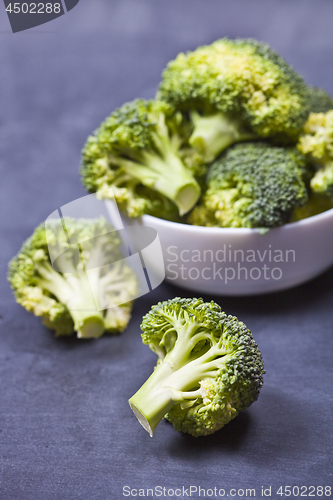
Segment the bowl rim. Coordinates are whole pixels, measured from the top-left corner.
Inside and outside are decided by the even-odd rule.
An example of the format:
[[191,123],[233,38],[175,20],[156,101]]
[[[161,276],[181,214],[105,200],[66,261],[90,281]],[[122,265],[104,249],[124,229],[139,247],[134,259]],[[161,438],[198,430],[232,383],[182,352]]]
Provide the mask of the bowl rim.
[[[231,228],[213,227],[199,226],[170,221],[150,215],[144,214],[141,219],[149,225],[149,221],[158,221],[159,224],[166,227],[189,232],[198,232],[212,235],[216,234],[229,232],[235,234],[258,234],[263,235],[262,231],[258,228]],[[320,221],[325,221],[325,219],[333,218],[333,208],[330,209],[313,216],[294,222],[289,223],[270,229],[264,234],[271,233],[271,231],[288,231],[309,225],[315,224]]]

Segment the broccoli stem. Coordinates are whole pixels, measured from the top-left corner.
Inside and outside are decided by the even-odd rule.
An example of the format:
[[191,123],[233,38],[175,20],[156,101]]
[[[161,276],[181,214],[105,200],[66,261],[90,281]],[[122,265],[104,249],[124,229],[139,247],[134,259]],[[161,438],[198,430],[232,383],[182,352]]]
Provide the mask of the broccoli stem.
[[201,189],[189,170],[184,165],[180,157],[169,148],[163,151],[163,157],[147,154],[147,163],[152,170],[157,173],[156,180],[153,187],[155,189],[175,203],[178,208],[180,215],[183,215],[192,209],[198,200]]
[[74,328],[77,332],[77,338],[84,338],[88,339],[93,338],[99,338],[103,333],[105,329],[104,320],[101,312],[97,311],[76,311],[70,308],[69,307],[69,311],[74,321]]
[[256,139],[256,135],[245,130],[240,121],[227,115],[222,112],[217,112],[207,115],[201,115],[193,110],[190,114],[194,126],[194,130],[189,140],[190,145],[196,149],[204,157],[207,162],[213,161],[225,149],[235,143]]
[[129,404],[139,422],[150,435],[152,437],[157,426],[164,416],[172,407],[174,403],[172,396],[172,389],[168,387],[163,387],[163,384],[172,373],[174,368],[168,363],[164,361],[161,365],[159,365],[148,379],[129,401]]
[[227,360],[230,353],[224,346],[218,343],[213,345],[200,356],[191,360],[191,352],[195,344],[206,338],[205,334],[195,334],[196,325],[192,325],[193,343],[189,334],[183,329],[184,335],[180,334],[175,346],[166,356],[143,385],[129,401],[130,406],[140,423],[151,437],[158,424],[164,416],[176,402],[182,402],[186,400],[195,400],[202,395],[199,387],[201,379],[214,377],[216,370],[221,368]]
[[194,360],[177,370],[173,366],[172,360],[167,356],[161,364],[157,366],[153,373],[138,391],[134,395],[129,401],[130,406],[140,423],[149,434],[152,437],[157,425],[177,401],[191,400],[195,400],[200,397],[199,382],[204,377],[211,377],[215,367],[214,362],[210,363],[203,361]]
[[[164,416],[172,407],[177,397],[177,393],[182,388],[178,383],[176,388],[168,384],[168,380],[175,372],[178,373],[178,369],[186,363],[194,346],[190,341],[198,326],[194,323],[189,327],[185,327],[172,318],[169,318],[171,324],[173,324],[176,330],[182,330],[183,335],[178,338],[174,347],[165,357],[160,365],[158,365],[152,374],[143,385],[129,401],[130,406],[140,423],[151,437],[158,424]],[[184,382],[179,380],[180,383]]]
[[196,203],[200,195],[200,187],[190,171],[186,168],[178,154],[174,152],[169,143],[168,147],[164,145],[162,152],[146,151],[138,153],[138,157],[133,160],[122,158],[118,159],[118,162],[122,167],[125,172],[139,180],[144,185],[154,189],[174,202],[178,208],[180,215],[183,215],[192,209]]
[[52,294],[62,303],[66,306],[74,322],[74,328],[77,332],[78,338],[96,338],[102,335],[105,329],[103,316],[102,312],[97,310],[96,304],[91,289],[86,272],[61,274],[53,269],[49,262],[44,262],[37,265],[38,272],[41,277],[39,281],[42,288]]

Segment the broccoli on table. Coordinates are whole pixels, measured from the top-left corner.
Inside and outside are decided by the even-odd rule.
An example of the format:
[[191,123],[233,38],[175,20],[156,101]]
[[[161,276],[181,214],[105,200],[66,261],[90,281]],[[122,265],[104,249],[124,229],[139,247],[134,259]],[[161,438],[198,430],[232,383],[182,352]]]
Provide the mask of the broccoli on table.
[[153,306],[150,312],[144,316],[142,326],[142,339],[159,357],[158,363],[152,375],[129,401],[130,406],[142,425],[152,436],[156,427],[163,417],[169,420],[177,430],[196,436],[209,435],[218,430],[257,400],[263,381],[264,370],[262,357],[258,347],[247,327],[235,317],[225,314],[217,304],[212,301],[206,303],[201,299],[175,298]]
[[188,113],[193,121],[194,129],[188,142],[210,161],[215,159],[223,150],[235,143],[262,137],[270,137],[285,142],[295,142],[309,113],[309,89],[303,80],[292,67],[266,44],[252,39],[240,39],[232,40],[225,38],[208,45],[200,47],[192,52],[181,53],[165,68],[158,93],[158,97],[172,104],[178,109]]
[[311,181],[311,187],[314,192],[320,193],[333,198],[333,109],[325,113],[311,113],[304,127],[303,134],[300,138],[298,145],[299,150],[308,157],[309,161],[317,167],[317,171]]
[[137,99],[118,108],[104,121],[96,132],[89,137],[83,150],[82,169],[83,183],[87,190],[105,196],[104,189],[111,187],[119,207],[131,217],[138,217],[145,213],[173,220],[189,211],[196,203],[200,194],[200,188],[194,176],[202,174],[203,163],[198,154],[194,157],[187,142],[188,128],[180,113],[175,112],[173,106],[161,101]]
[[207,176],[207,189],[200,202],[189,215],[188,222],[195,225],[218,227],[272,228],[288,222],[295,207],[304,205],[307,200],[308,195],[305,181],[308,175],[305,159],[295,148],[287,149],[260,142],[256,143],[247,143],[235,145],[230,148],[217,160],[209,168]]
[[[17,256],[13,258],[9,265],[8,279],[11,285],[17,302],[37,316],[41,316],[45,325],[56,332],[56,335],[69,335],[76,331],[79,338],[95,338],[100,336],[106,331],[112,333],[124,331],[131,317],[132,301],[135,297],[138,285],[135,273],[126,263],[120,249],[121,241],[113,229],[105,219],[73,219],[68,217],[63,219],[64,228],[58,219],[49,220],[46,227],[44,223],[37,227],[32,235],[23,245]],[[58,256],[52,267],[49,251]]]

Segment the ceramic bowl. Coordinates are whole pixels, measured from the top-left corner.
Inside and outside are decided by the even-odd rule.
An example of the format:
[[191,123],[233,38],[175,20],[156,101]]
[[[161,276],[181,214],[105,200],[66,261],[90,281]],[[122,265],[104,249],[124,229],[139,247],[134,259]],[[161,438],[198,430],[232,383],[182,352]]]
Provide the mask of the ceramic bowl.
[[333,208],[318,215],[273,229],[262,235],[258,229],[214,228],[200,227],[171,222],[146,215],[142,217],[141,225],[156,229],[160,241],[164,259],[166,281],[181,287],[199,293],[235,296],[240,295],[250,295],[273,292],[290,288],[305,282],[320,274],[333,265]]

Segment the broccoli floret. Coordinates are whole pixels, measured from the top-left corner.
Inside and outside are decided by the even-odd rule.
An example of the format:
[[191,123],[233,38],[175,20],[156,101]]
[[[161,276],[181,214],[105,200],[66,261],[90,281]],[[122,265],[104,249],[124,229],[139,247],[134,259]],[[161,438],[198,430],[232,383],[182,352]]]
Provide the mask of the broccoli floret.
[[115,110],[88,139],[83,151],[82,168],[83,183],[89,192],[100,192],[100,196],[105,196],[105,188],[111,187],[119,207],[131,217],[138,217],[145,213],[164,217],[172,220],[189,211],[196,203],[200,194],[200,188],[195,178],[196,173],[201,173],[202,160],[198,158],[194,162],[192,154],[189,167],[186,166],[186,159],[180,149],[188,147],[186,136],[189,125],[183,123],[183,119],[180,113],[176,113],[172,106],[162,101],[137,99]]
[[150,312],[144,316],[142,326],[142,339],[160,358],[152,375],[128,402],[141,424],[152,436],[156,427],[164,416],[174,425],[175,429],[195,436],[208,435],[218,430],[257,400],[263,381],[264,371],[262,357],[258,347],[247,327],[235,317],[226,315],[214,301],[206,303],[201,298],[195,299],[176,298],[154,305]]
[[266,44],[252,39],[241,39],[231,40],[224,38],[208,46],[199,47],[194,52],[181,53],[164,69],[162,81],[157,96],[179,109],[190,114],[194,125],[194,129],[189,141],[208,161],[215,159],[224,149],[237,142],[252,140],[257,137],[270,137],[283,142],[295,142],[309,113],[309,89],[303,80],[292,67]]
[[305,157],[298,152],[296,148],[285,148],[271,145],[266,143],[245,143],[232,146],[217,160],[209,168],[207,176],[207,190],[198,206],[189,215],[188,220],[190,224],[217,227],[223,227],[272,228],[288,222],[295,207],[304,205],[308,197],[305,180],[307,173]]
[[326,194],[328,196],[333,200],[333,160],[328,164],[326,164],[324,168],[318,170],[314,176],[311,181],[311,187],[314,192]]
[[[135,273],[126,263],[120,249],[121,241],[112,227],[105,219],[73,219],[68,217],[63,219],[63,226],[59,218],[51,220],[38,226],[30,238],[25,242],[17,255],[10,263],[8,277],[16,299],[26,310],[31,311],[37,316],[41,316],[45,325],[56,332],[56,335],[69,335],[76,331],[79,338],[95,338],[100,336],[106,331],[111,333],[124,331],[131,317],[132,301],[136,295],[138,284]],[[51,264],[50,253],[59,257]]]
[[316,166],[317,170],[314,176],[311,180],[311,187],[314,192],[320,193],[333,198],[333,109],[325,113],[311,113],[304,127],[303,135],[301,137],[298,144],[298,148],[303,154],[307,155],[308,159]]
[[333,109],[333,98],[324,90],[320,88],[316,87],[309,87],[310,93],[310,111],[314,113],[325,113],[328,111]]

